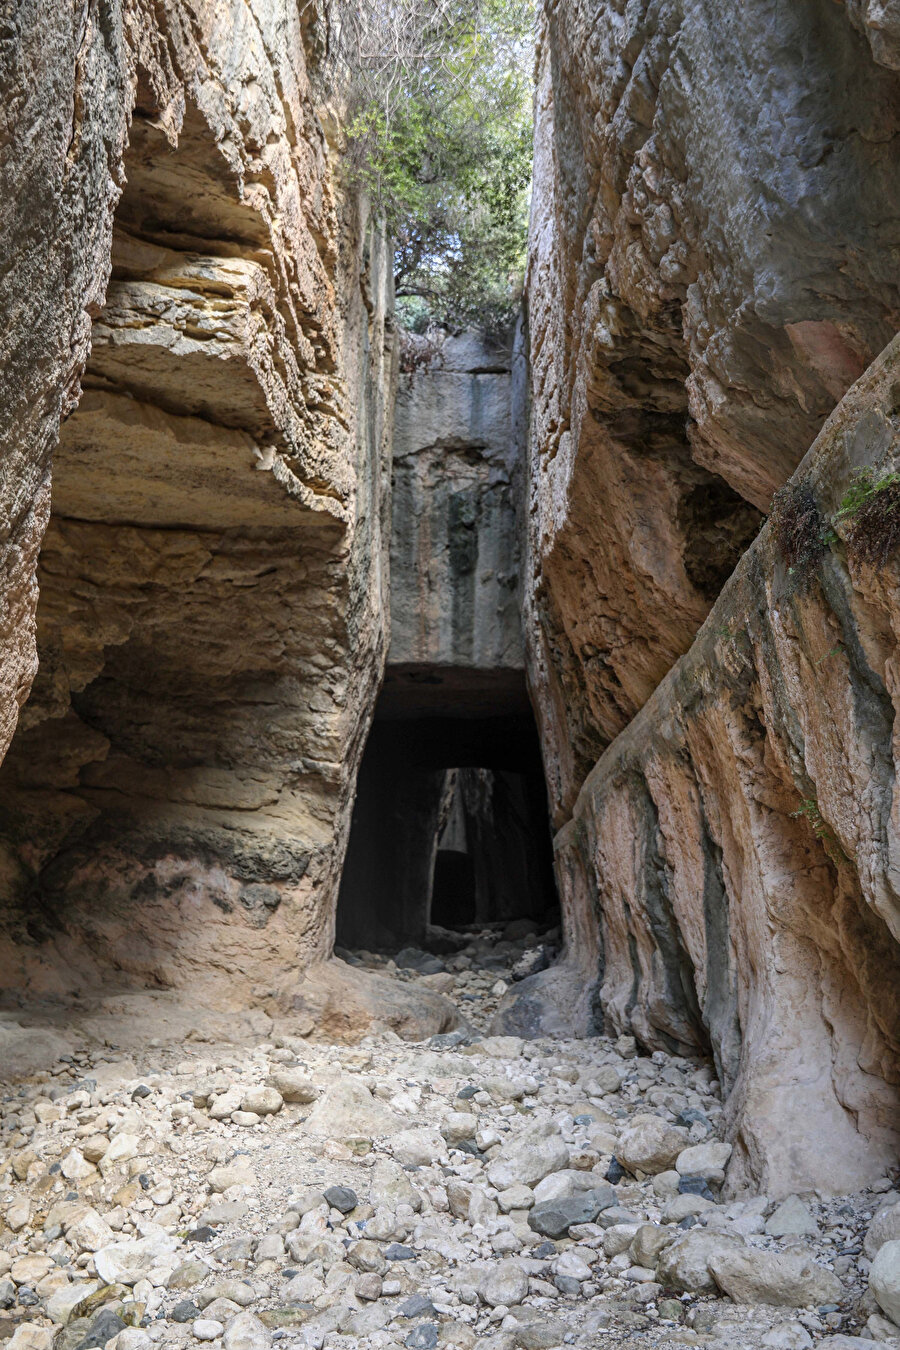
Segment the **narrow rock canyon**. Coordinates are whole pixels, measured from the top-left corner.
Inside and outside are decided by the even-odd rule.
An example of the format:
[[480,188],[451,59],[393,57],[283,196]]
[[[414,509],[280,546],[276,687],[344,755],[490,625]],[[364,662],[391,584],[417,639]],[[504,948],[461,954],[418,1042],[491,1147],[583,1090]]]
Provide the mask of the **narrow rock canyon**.
[[[404,229],[359,165],[343,44],[357,21],[341,0],[21,0],[0,17],[3,60],[0,490],[0,1344],[15,1350],[176,1347],[551,1350],[558,1345],[856,1350],[900,1344],[900,165],[900,11],[888,0],[539,0],[534,17],[533,175],[523,287],[502,323],[411,321]],[[463,231],[448,210],[437,274],[462,267]],[[386,26],[429,5],[397,0],[368,16]],[[434,127],[422,179],[441,161]]]

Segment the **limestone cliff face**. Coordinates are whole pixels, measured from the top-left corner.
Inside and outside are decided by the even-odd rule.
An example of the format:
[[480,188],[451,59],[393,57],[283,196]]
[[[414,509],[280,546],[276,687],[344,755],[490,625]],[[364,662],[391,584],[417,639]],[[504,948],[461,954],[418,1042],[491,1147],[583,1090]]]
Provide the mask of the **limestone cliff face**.
[[2,771],[4,924],[0,955],[4,985],[59,992],[104,979],[190,988],[207,1001],[289,1001],[300,970],[332,949],[334,899],[358,754],[379,679],[385,646],[383,504],[386,499],[391,378],[389,258],[357,201],[341,197],[328,127],[310,83],[319,20],[282,1],[187,5],[173,2],[81,10],[47,34],[40,7],[19,7],[20,93],[42,149],[36,161],[20,128],[11,170],[22,212],[10,225],[22,311],[12,327],[22,344],[3,371],[23,410],[10,424],[8,602],[3,621],[18,633],[17,661],[4,663],[4,737],[34,672],[35,555],[46,515],[50,452],[62,410],[72,408],[90,343],[81,401],[65,423],[54,459],[52,517],[40,558],[37,631],[40,671]]
[[643,703],[692,637],[770,504],[772,493],[791,473],[835,403],[897,330],[900,298],[894,266],[900,165],[891,147],[900,120],[897,74],[884,63],[891,23],[886,6],[764,0],[722,5],[699,0],[547,0],[540,54],[529,304],[534,405],[532,543],[537,580],[531,605],[532,671],[545,725],[551,789],[563,820],[591,763]]
[[[590,773],[556,845],[572,930],[598,925],[600,1002],[610,1026],[632,1029],[647,1046],[711,1049],[718,1067],[737,1149],[731,1181],[753,1177],[772,1193],[806,1187],[853,1188],[883,1171],[897,1155],[900,1030],[896,992],[900,968],[900,891],[897,874],[897,571],[850,563],[840,540],[824,553],[812,578],[801,583],[785,562],[776,523],[770,522],[738,567],[692,647]],[[792,481],[809,490],[825,517],[836,511],[855,468],[871,463],[879,473],[896,470],[900,455],[896,398],[900,345],[896,341],[840,404]]]
[[[900,925],[896,879],[896,568],[851,564],[840,539],[824,549],[809,577],[791,573],[775,521],[755,536],[774,492],[797,470],[793,488],[824,529],[860,465],[883,473],[897,468],[896,347],[875,358],[899,327],[896,273],[898,162],[890,147],[900,115],[895,22],[885,6],[829,3],[710,5],[701,0],[547,2],[540,51],[535,186],[528,290],[533,399],[527,623],[528,662],[555,811],[557,868],[566,919],[567,959],[524,989],[499,1018],[504,1029],[553,1024],[631,1029],[646,1046],[706,1050],[716,1056],[734,1140],[733,1185],[752,1177],[773,1194],[807,1186],[840,1189],[876,1177],[895,1153],[900,1040],[896,1003]],[[839,407],[798,470],[797,465],[837,403]]]
[[518,520],[514,490],[520,485],[512,421],[512,353],[508,347],[497,348],[472,333],[445,340],[434,366],[401,376],[394,418],[391,572],[392,634],[390,664],[494,669],[521,668],[524,662],[520,613]]

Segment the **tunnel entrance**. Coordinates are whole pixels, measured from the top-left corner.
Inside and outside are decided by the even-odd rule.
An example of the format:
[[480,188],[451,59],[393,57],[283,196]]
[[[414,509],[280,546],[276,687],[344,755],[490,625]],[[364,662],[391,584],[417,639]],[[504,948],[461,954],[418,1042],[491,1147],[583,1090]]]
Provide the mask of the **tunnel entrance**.
[[521,674],[510,671],[486,688],[442,672],[415,682],[389,671],[363,758],[337,909],[337,945],[349,949],[394,950],[405,945],[441,945],[441,930],[531,920],[538,931],[559,920],[547,802],[537,731]]

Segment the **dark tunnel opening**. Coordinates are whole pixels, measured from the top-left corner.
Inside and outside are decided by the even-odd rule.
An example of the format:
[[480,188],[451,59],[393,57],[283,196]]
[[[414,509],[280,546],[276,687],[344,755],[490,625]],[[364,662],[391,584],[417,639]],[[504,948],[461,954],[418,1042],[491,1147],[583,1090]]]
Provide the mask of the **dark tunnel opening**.
[[468,853],[460,850],[439,847],[435,858],[430,915],[430,924],[448,928],[461,927],[475,923],[477,910],[476,876],[474,862]]
[[482,699],[460,691],[452,680],[437,679],[414,690],[389,678],[379,701],[360,769],[350,835],[337,908],[337,943],[340,948],[391,951],[406,945],[440,945],[442,931],[531,920],[537,932],[556,925],[559,916],[545,784],[537,730],[522,680],[489,688]]

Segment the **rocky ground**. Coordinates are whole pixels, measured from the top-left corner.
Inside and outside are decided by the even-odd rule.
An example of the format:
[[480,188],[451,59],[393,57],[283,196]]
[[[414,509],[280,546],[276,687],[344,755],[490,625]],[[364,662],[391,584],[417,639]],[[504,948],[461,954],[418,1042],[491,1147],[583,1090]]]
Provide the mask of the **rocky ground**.
[[389,1032],[347,1049],[271,1033],[251,1046],[196,1044],[151,1047],[127,1060],[114,1047],[78,1052],[3,1092],[0,1110],[0,1341],[15,1350],[210,1346],[236,1350],[288,1347],[525,1350],[562,1346],[850,1349],[900,1345],[900,1193],[888,1176],[865,1193],[840,1197],[724,1198],[719,1191],[731,1147],[722,1141],[719,1088],[708,1065],[662,1054],[642,1056],[631,1038],[527,1041],[490,1035],[490,1018],[509,981],[544,959],[520,924],[506,932],[478,931],[460,952],[439,958],[408,951],[397,959],[345,952],[345,959],[451,994],[470,1028],[414,1045]]

